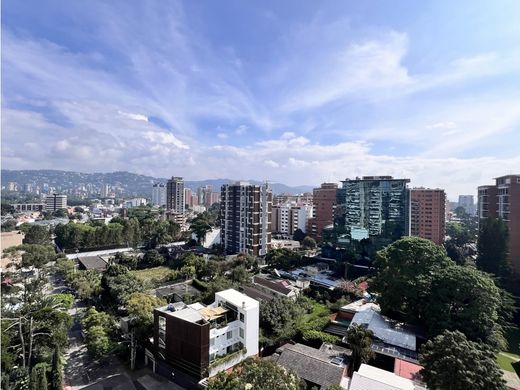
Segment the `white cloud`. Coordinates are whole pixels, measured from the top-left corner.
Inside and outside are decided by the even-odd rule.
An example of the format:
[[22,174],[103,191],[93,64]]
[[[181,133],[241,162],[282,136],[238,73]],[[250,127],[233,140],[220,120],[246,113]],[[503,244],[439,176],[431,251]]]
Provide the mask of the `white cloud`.
[[226,139],[228,138],[228,134],[224,132],[219,132],[218,134],[217,132],[217,137],[220,139]]
[[124,116],[134,120],[138,120],[148,122],[149,120],[147,116],[140,114],[128,113],[120,111],[118,111],[118,113]]
[[153,131],[149,131],[144,134],[144,136],[147,140],[165,145],[172,145],[180,149],[189,149],[189,146],[184,143],[177,138],[172,134],[170,133]]
[[276,162],[272,160],[266,160],[265,159],[264,164],[272,168],[278,168],[280,165]]

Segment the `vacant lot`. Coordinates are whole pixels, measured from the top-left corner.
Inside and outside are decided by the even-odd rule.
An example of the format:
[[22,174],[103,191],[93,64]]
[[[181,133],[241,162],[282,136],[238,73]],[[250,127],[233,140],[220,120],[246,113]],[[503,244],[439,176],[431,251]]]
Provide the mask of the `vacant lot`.
[[147,288],[154,288],[177,279],[178,273],[170,268],[163,266],[140,270],[133,270],[129,272],[134,275],[139,279],[144,282]]

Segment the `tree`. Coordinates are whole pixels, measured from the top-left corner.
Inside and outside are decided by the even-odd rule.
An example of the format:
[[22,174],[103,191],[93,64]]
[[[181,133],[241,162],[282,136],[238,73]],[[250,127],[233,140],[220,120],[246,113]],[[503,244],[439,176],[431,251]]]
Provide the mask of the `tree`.
[[1,202],[1,215],[13,214],[16,212],[15,207],[10,204]]
[[302,242],[305,239],[306,235],[300,228],[296,229],[293,235],[293,240]]
[[152,332],[153,326],[153,310],[167,303],[163,300],[145,293],[137,292],[130,295],[127,300],[125,305],[129,315],[133,320],[133,326],[135,327],[137,338],[140,340],[144,340],[150,336],[149,332]]
[[100,358],[105,356],[112,348],[112,344],[104,328],[96,325],[88,329],[86,333],[86,339],[85,337],[88,353],[94,358]]
[[500,218],[486,218],[481,221],[479,228],[477,246],[478,255],[476,261],[477,268],[500,277],[506,277],[510,272],[510,268],[507,260],[509,235],[506,223]]
[[153,249],[151,250],[146,251],[142,259],[138,264],[139,268],[143,268],[156,267],[161,265],[164,264],[165,260],[163,256],[159,254],[158,250]]
[[31,226],[25,235],[23,239],[23,244],[28,244],[49,245],[51,242],[51,235],[48,227],[44,226],[36,225],[31,225]]
[[443,269],[454,264],[447,256],[445,250],[429,240],[416,237],[407,237],[399,240],[390,245],[383,250],[378,252],[376,262],[377,274],[373,281],[372,286],[380,295],[378,301],[384,313],[392,313],[408,321],[417,323],[422,321],[425,307],[424,302],[428,296],[433,275]]
[[12,220],[7,220],[6,222],[2,223],[1,227],[1,231],[4,232],[10,232],[16,229],[17,223],[18,222],[14,219],[10,219]]
[[64,278],[70,282],[73,278],[75,273],[75,264],[73,260],[70,260],[66,258],[62,258],[57,260],[55,265],[56,269],[56,273],[57,272]]
[[103,290],[103,295],[106,303],[113,305],[123,305],[125,302],[128,296],[135,292],[140,292],[144,290],[142,282],[129,272],[127,268],[121,265],[114,264],[109,266],[103,275],[101,281],[101,286]]
[[197,238],[197,242],[200,246],[204,241],[207,233],[212,231],[212,228],[207,218],[201,214],[194,219],[192,221],[190,225],[190,230]]
[[59,209],[55,211],[54,211],[52,215],[57,218],[64,218],[68,216],[67,210],[65,209]]
[[20,249],[26,251],[22,254],[22,258],[21,267],[28,267],[33,266],[36,268],[42,268],[46,263],[56,260],[56,254],[53,247],[49,245],[29,244],[25,244],[20,247]]
[[350,348],[352,350],[352,354],[349,369],[349,376],[352,376],[353,372],[358,370],[361,364],[370,361],[374,356],[372,349],[373,332],[358,324],[354,324],[349,326],[346,337]]
[[233,390],[254,389],[277,390],[302,390],[306,389],[305,382],[294,373],[286,369],[272,361],[268,360],[250,357],[239,364],[237,368],[228,374],[221,372],[209,380],[207,390]]
[[425,324],[430,335],[434,336],[446,330],[457,330],[462,332],[470,339],[476,341],[483,341],[497,348],[503,345],[503,326],[508,320],[504,318],[500,318],[503,298],[501,291],[487,274],[481,272],[472,267],[464,267],[454,265],[434,274],[431,283],[429,296],[425,303]]
[[61,358],[61,352],[59,346],[55,346],[52,359],[51,372],[50,370],[51,379],[50,390],[63,390],[63,366]]
[[102,290],[101,285],[101,276],[98,271],[92,270],[88,270],[84,271],[79,271],[75,274],[75,278],[72,282],[72,286],[75,290],[78,298],[84,300],[89,300],[93,299],[97,297],[101,294]]
[[485,345],[469,341],[463,333],[456,331],[446,331],[429,341],[423,346],[419,357],[420,363],[424,367],[420,372],[429,389],[436,390],[453,390],[472,389],[476,390],[499,389],[506,389],[501,370],[496,362],[496,357],[493,351]]
[[46,363],[38,363],[32,368],[30,378],[30,390],[47,390],[48,388],[47,374],[48,366]]
[[301,255],[296,252],[290,250],[286,248],[280,249],[275,249],[268,252],[265,258],[266,263],[270,266],[278,268],[287,269],[296,266],[300,265],[302,259]]
[[302,247],[305,249],[312,249],[316,248],[316,242],[312,237],[308,236],[304,238],[302,242]]

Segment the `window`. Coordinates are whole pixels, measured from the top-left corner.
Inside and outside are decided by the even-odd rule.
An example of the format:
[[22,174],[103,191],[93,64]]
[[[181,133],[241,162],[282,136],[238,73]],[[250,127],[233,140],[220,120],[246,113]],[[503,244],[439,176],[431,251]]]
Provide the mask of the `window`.
[[159,330],[165,331],[166,329],[166,318],[161,316],[160,315],[158,320],[159,326]]
[[242,338],[244,338],[244,332],[243,328],[239,328],[239,336]]
[[240,313],[240,321],[243,322],[245,321],[245,318],[243,313]]
[[232,338],[233,337],[233,333],[232,331],[228,331],[227,334],[227,338],[228,340]]

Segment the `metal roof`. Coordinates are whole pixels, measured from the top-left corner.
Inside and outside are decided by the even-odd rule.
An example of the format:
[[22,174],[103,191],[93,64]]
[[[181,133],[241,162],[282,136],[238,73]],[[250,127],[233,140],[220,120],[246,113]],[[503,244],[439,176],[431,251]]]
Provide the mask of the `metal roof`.
[[370,330],[371,330],[378,339],[388,344],[416,351],[416,335],[402,325],[382,315],[370,308],[370,309],[357,312],[353,318],[351,324],[365,325]]

